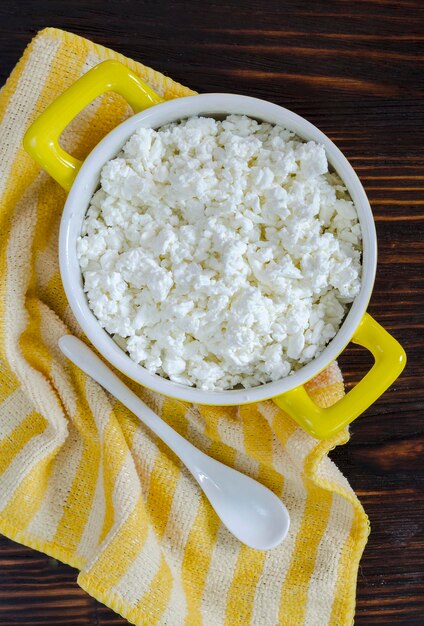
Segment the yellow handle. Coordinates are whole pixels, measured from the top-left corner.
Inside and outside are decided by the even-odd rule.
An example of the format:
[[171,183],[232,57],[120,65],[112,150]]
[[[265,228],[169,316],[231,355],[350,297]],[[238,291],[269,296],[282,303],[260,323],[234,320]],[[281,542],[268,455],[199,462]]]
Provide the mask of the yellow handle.
[[303,428],[316,439],[325,439],[335,434],[349,424],[379,398],[401,373],[406,363],[406,355],[400,344],[379,324],[366,312],[351,341],[367,348],[374,356],[375,362],[372,368],[356,386],[335,404],[327,408],[322,408],[314,404],[303,385],[274,398],[274,402],[287,413]]
[[100,63],[85,74],[55,100],[36,120],[26,132],[23,142],[25,150],[67,191],[71,188],[82,162],[67,153],[59,144],[59,137],[65,128],[79,112],[98,96],[109,91],[113,91],[124,97],[135,112],[139,112],[164,100],[135,74],[120,62],[111,60]]

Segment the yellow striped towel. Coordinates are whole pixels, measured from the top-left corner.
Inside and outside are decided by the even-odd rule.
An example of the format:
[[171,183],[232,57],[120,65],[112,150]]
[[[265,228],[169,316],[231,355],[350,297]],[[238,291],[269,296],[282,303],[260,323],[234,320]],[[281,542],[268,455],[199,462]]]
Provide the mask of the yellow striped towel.
[[[331,448],[348,440],[347,431],[328,441],[318,442],[304,432],[270,401],[244,407],[196,407],[160,396],[129,382],[130,386],[175,429],[201,449],[266,484],[285,501],[291,516],[291,530],[284,544],[268,552],[256,551],[238,543],[222,525],[182,464],[124,408],[66,360],[57,349],[57,340],[66,331],[82,335],[67,305],[58,270],[57,247],[59,221],[66,193],[35,164],[22,148],[23,132],[41,111],[84,72],[105,59],[120,59],[167,99],[194,93],[147,67],[79,37],[54,29],[45,29],[31,42],[1,93],[0,250],[0,532],[14,540],[44,552],[81,570],[77,581],[87,592],[137,625],[238,626],[318,626],[351,624],[353,619],[357,568],[368,534],[368,521],[352,489],[326,454]],[[81,159],[113,127],[131,113],[119,96],[107,94],[90,105],[69,127],[63,137],[64,146]],[[344,392],[340,370],[335,363],[308,385],[310,394],[322,405],[332,405]]]

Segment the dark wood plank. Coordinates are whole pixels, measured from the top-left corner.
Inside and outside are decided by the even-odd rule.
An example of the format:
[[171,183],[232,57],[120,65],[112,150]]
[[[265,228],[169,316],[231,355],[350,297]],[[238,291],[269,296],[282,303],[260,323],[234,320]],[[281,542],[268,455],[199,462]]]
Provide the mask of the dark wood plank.
[[[331,454],[357,491],[371,519],[372,533],[360,567],[356,625],[422,625],[424,613],[424,457],[422,356],[424,352],[423,278],[424,166],[423,90],[424,6],[420,0],[327,0],[289,0],[200,2],[193,0],[122,0],[118,3],[106,1],[4,0],[0,6],[0,82],[4,81],[35,31],[52,25],[74,31],[152,66],[199,91],[230,91],[262,97],[297,111],[326,132],[348,156],[363,181],[373,206],[379,238],[379,269],[369,311],[404,344],[409,358],[405,373],[388,392],[353,425],[351,442]],[[115,625],[127,623],[77,588],[75,570],[0,537],[0,625]],[[341,360],[348,385],[354,384],[370,365],[369,357],[363,350],[351,347]]]

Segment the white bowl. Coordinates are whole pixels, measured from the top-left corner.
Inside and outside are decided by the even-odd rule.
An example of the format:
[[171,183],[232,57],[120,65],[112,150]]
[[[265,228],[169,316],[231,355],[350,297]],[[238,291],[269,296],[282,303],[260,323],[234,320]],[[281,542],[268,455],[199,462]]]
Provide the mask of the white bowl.
[[[114,366],[134,380],[158,392],[192,402],[215,405],[233,405],[254,402],[279,395],[308,381],[335,359],[349,342],[365,312],[371,295],[375,276],[377,249],[375,226],[370,206],[364,190],[354,170],[341,152],[329,138],[307,120],[284,108],[262,100],[240,95],[215,93],[198,95],[167,101],[135,115],[121,124],[108,134],[93,150],[83,163],[66,201],[61,223],[59,245],[60,269],[64,286],[69,303],[79,323],[87,336],[96,347]],[[280,380],[252,388],[221,391],[207,391],[175,383],[151,372],[135,362],[122,350],[99,324],[88,305],[76,251],[76,242],[81,233],[82,224],[93,194],[99,186],[100,172],[106,162],[115,157],[132,134],[140,127],[153,128],[194,115],[219,116],[238,113],[258,120],[280,125],[295,132],[299,137],[323,144],[330,164],[344,182],[356,207],[362,231],[363,245],[362,276],[361,289],[337,334],[317,358],[296,372]]]

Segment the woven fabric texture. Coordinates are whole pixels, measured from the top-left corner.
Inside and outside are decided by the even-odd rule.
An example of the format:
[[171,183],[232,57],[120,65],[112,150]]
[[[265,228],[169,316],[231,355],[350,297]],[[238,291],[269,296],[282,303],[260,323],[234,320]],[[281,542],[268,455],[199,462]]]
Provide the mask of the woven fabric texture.
[[[166,99],[195,93],[150,68],[72,34],[49,28],[34,37],[0,94],[0,498],[0,532],[14,540],[44,552],[79,569],[78,582],[84,590],[137,625],[268,626],[341,626],[353,622],[358,564],[368,536],[368,519],[350,486],[326,454],[331,448],[348,440],[347,431],[321,443],[308,435],[270,401],[242,407],[202,407],[163,397],[127,380],[130,387],[174,428],[203,451],[261,481],[283,499],[291,515],[289,537],[277,548],[263,553],[240,544],[221,524],[196,484],[177,458],[120,404],[65,359],[56,344],[63,333],[82,334],[68,306],[58,270],[58,228],[66,193],[22,150],[23,133],[42,110],[81,75],[104,59],[120,59]],[[132,113],[124,101],[114,94],[106,94],[87,107],[63,133],[63,146],[81,159],[105,134]],[[338,365],[333,364],[307,386],[313,399],[324,406],[331,405],[345,393]]]

